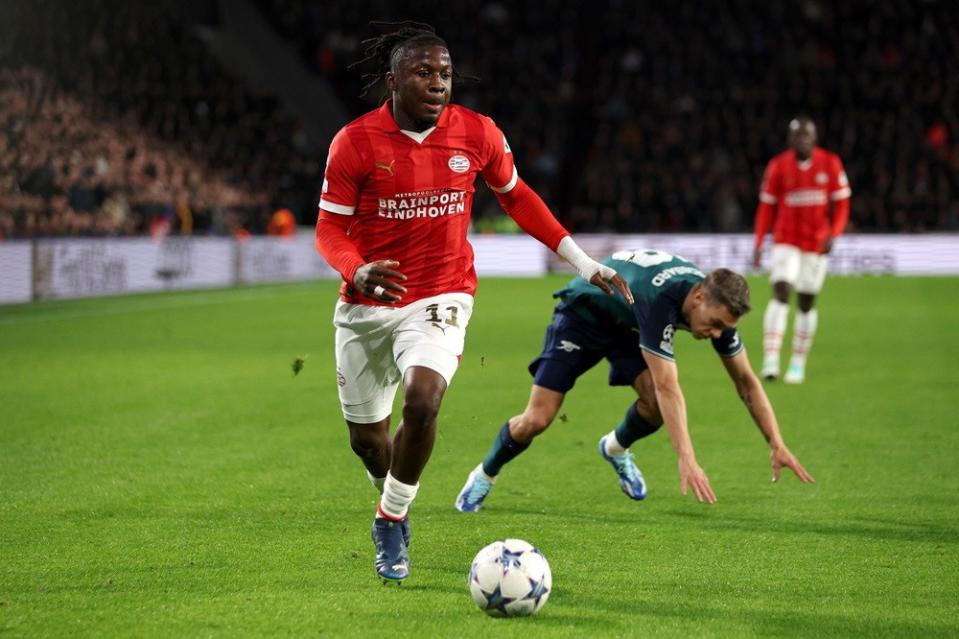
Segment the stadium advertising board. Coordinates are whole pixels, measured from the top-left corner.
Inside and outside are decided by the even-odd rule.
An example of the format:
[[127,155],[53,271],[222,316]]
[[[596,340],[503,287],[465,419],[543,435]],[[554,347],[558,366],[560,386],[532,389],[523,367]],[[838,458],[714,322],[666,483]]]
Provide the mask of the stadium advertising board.
[[25,241],[15,242],[0,243],[0,304],[7,304],[27,302],[32,299],[32,243]]
[[[913,236],[893,235],[852,235],[839,237],[829,259],[829,273],[833,275],[959,275],[959,235],[938,234]],[[583,234],[575,238],[585,251],[596,257],[607,256],[619,250],[642,248],[653,248],[682,256],[706,270],[725,267],[747,274],[756,272],[752,265],[753,236],[744,234],[733,235],[679,234],[641,235]],[[548,253],[550,271],[573,272],[568,265],[552,253]],[[762,261],[764,268],[769,266],[771,243],[766,241]]]
[[226,286],[233,284],[233,242],[226,239],[194,238],[168,238],[159,242],[148,239],[99,239],[38,241],[35,246],[34,273],[34,291],[38,299],[68,298],[141,292]]
[[470,237],[469,240],[474,250],[475,268],[479,276],[539,276],[547,273],[547,255],[552,255],[551,251],[537,241],[525,235],[508,236],[480,235]]
[[339,276],[318,254],[314,246],[312,233],[304,233],[291,238],[253,237],[238,244],[238,270],[237,281],[241,283],[259,283],[317,279],[332,279]]
[[[229,286],[244,283],[261,283],[316,279],[335,279],[339,276],[315,251],[312,232],[305,231],[292,238],[257,237],[239,241],[224,238],[108,239],[71,239],[0,243],[0,304],[25,302],[34,299],[68,298],[141,292]],[[959,235],[886,235],[842,236],[830,257],[830,275],[959,275]],[[578,234],[577,241],[590,255],[600,258],[624,249],[653,248],[681,255],[707,270],[723,266],[748,274],[755,272],[751,264],[753,240],[752,235],[642,235]],[[476,270],[480,276],[539,276],[549,272],[572,272],[569,266],[537,241],[525,235],[474,235],[469,238],[474,249]],[[769,245],[767,241],[762,265],[769,266]]]

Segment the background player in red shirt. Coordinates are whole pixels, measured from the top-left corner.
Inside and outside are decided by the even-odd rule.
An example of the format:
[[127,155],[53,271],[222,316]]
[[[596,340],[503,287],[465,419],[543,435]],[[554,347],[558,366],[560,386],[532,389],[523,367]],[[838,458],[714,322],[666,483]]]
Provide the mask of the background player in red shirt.
[[[382,492],[372,530],[378,575],[387,580],[402,581],[409,574],[409,507],[417,493],[419,479],[433,448],[439,406],[461,357],[476,286],[472,249],[466,239],[476,176],[483,176],[507,212],[524,230],[571,263],[585,279],[612,295],[614,285],[631,304],[632,293],[614,270],[593,260],[579,248],[536,193],[519,178],[508,143],[491,119],[458,105],[449,104],[455,72],[446,43],[427,25],[404,22],[397,31],[367,41],[367,60],[380,65],[374,79],[383,78],[392,97],[384,105],[344,126],[333,139],[325,172],[316,233],[316,248],[344,279],[334,318],[338,385],[342,410],[348,426],[351,446],[366,467],[370,480]],[[390,442],[389,429],[393,399],[400,381],[403,385],[403,416]]]
[[759,268],[762,243],[767,232],[773,231],[772,263],[770,274],[774,297],[770,300],[764,315],[764,359],[761,375],[769,381],[779,377],[781,346],[788,318],[790,292],[796,288],[798,306],[793,329],[792,355],[783,381],[800,384],[805,378],[806,359],[816,332],[819,317],[813,303],[824,282],[828,255],[836,238],[842,233],[848,219],[851,191],[840,157],[816,145],[817,137],[815,124],[807,117],[797,117],[789,123],[788,142],[790,149],[774,157],[766,167],[756,215],[754,265]]

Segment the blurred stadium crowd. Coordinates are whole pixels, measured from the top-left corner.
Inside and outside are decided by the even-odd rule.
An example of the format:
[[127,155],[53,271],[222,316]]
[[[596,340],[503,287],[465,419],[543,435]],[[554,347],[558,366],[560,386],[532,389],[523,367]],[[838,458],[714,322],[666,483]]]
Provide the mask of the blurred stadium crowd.
[[0,231],[9,236],[173,233],[265,233],[271,213],[296,191],[315,191],[322,174],[322,158],[308,148],[301,130],[269,96],[256,96],[219,66],[200,37],[199,27],[217,22],[215,1],[130,3],[111,1],[78,3],[44,0],[6,3],[9,20],[0,20],[1,61],[0,66]]
[[[369,20],[416,19],[431,23],[448,42],[458,71],[481,79],[457,86],[453,100],[492,116],[507,134],[521,172],[568,227],[579,232],[749,231],[763,166],[784,147],[787,120],[803,111],[818,123],[821,144],[842,156],[854,191],[850,230],[904,232],[959,229],[959,16],[952,0],[757,3],[750,1],[659,3],[612,0],[509,3],[484,0],[422,1],[405,9],[390,1],[253,0],[262,17],[299,52],[304,63],[329,83],[352,114],[373,108],[381,93],[359,98],[363,70],[346,68],[361,56],[361,39],[377,32]],[[256,94],[224,70],[202,41],[202,28],[219,24],[216,1],[130,3],[8,0],[0,10],[0,236],[123,235],[151,233],[266,233],[275,210],[289,209],[300,223],[312,224],[328,140],[312,140],[274,98]],[[497,228],[505,217],[482,187],[474,211],[477,229]]]

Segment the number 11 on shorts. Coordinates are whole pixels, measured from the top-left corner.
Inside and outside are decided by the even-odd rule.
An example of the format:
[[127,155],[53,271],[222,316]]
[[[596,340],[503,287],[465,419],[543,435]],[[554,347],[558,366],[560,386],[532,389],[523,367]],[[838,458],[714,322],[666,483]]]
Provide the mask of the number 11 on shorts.
[[434,303],[424,307],[429,316],[427,320],[432,323],[438,324],[444,321],[447,325],[456,327],[458,326],[457,317],[458,307],[452,305],[445,308],[445,310],[449,311],[449,316],[443,320],[439,315],[439,304]]

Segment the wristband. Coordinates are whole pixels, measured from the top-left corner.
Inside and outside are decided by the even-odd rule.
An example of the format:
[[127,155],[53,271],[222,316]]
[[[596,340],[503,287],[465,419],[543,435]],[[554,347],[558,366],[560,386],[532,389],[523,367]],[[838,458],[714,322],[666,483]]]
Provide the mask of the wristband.
[[603,269],[603,265],[593,259],[580,248],[570,236],[566,236],[560,242],[557,248],[556,253],[572,265],[579,273],[582,278],[588,281],[592,278],[592,276]]

